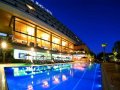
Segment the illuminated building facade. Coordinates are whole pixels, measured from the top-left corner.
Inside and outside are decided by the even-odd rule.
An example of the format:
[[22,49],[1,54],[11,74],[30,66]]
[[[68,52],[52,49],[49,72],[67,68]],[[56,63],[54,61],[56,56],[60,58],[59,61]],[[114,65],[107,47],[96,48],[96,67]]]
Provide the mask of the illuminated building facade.
[[[35,3],[30,0],[1,0],[0,3],[0,37],[2,38],[6,38],[11,45],[9,48],[12,47],[14,54],[13,52],[13,57],[16,59],[28,59],[32,57],[36,60],[36,59],[39,60],[41,56],[45,56],[45,59],[49,59],[56,58],[58,59],[63,58],[67,60],[72,60],[72,53],[73,53],[75,49],[74,45],[79,45],[82,43],[81,41],[74,33],[61,23],[58,20],[45,10],[39,6]],[[31,57],[26,57],[26,54],[30,54]],[[31,47],[34,47],[34,50],[30,50]]]

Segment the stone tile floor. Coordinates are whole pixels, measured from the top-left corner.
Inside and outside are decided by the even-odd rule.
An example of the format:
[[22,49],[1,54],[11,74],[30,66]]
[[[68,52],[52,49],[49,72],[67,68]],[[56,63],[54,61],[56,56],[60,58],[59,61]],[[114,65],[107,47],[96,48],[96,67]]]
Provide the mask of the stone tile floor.
[[120,64],[112,63],[102,63],[103,77],[103,79],[107,79],[103,81],[105,82],[103,83],[107,86],[105,86],[106,89],[103,89],[105,90],[107,89],[108,90],[120,90]]

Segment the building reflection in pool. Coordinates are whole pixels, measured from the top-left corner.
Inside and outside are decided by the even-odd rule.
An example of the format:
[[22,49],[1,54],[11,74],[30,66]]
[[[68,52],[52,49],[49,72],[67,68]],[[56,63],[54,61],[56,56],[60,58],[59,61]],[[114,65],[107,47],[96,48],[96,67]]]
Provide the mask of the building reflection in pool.
[[[88,65],[89,64],[80,63],[76,63],[74,64],[57,64],[53,66],[52,65],[50,66],[31,66],[23,67],[25,66],[21,67],[15,67],[11,68],[11,70],[13,73],[13,77],[19,78],[20,77],[27,77],[28,79],[27,83],[26,84],[27,90],[34,90],[33,87],[34,85],[38,85],[42,87],[40,88],[49,88],[53,86],[53,85],[57,85],[68,80],[69,78],[74,76],[74,74],[76,71],[77,70],[81,71],[85,70],[85,69]],[[54,73],[51,73],[52,72]],[[65,72],[67,73],[64,73]]]

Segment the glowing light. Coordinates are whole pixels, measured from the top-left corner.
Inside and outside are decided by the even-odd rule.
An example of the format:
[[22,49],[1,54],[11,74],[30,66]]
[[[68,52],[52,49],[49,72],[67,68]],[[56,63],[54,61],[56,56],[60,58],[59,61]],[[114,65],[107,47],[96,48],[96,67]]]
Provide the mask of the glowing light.
[[66,75],[62,75],[62,80],[64,81],[68,80],[67,79]]
[[60,68],[60,73],[62,70],[62,68]]
[[31,78],[34,78],[33,74],[32,76],[31,74]]
[[70,69],[70,76],[73,76],[73,73]]
[[85,70],[85,64],[84,64],[77,63],[73,65],[73,68],[76,69],[83,71]]
[[53,66],[54,69],[57,69],[59,67],[57,66]]
[[105,47],[108,45],[105,43],[104,43],[100,46]]
[[35,10],[33,7],[27,4],[25,5],[31,10]]
[[50,52],[51,51],[47,51],[48,55]]
[[40,71],[40,73],[43,73],[43,71]]
[[33,80],[32,83],[33,85]]
[[28,85],[28,89],[26,90],[33,90],[33,86],[32,85]]
[[54,76],[53,79],[53,83],[56,84],[60,83],[60,79],[59,81],[58,77]]
[[100,84],[98,84],[97,87],[99,87],[99,88],[103,86]]
[[4,40],[1,44],[1,46],[3,49],[7,48],[7,44]]
[[42,87],[47,88],[49,87],[48,81],[43,81]]
[[47,75],[51,74],[49,73],[48,71]]
[[65,46],[66,44],[66,42],[62,42],[62,45]]
[[31,51],[34,51],[34,48],[32,46]]

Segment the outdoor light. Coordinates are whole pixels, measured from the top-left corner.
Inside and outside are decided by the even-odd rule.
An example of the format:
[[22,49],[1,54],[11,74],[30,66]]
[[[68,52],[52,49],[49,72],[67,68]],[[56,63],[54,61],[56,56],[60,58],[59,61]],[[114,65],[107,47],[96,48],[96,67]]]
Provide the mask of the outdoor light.
[[4,40],[1,44],[1,48],[4,49],[2,50],[3,56],[3,63],[5,63],[5,55],[6,51],[5,50],[7,48],[7,44]]
[[30,10],[34,10],[35,9],[31,6],[27,4],[26,5]]
[[31,51],[34,51],[34,48],[32,46]]
[[47,51],[48,55],[50,52],[51,51]]
[[1,46],[4,50],[5,49],[7,48],[7,44],[4,40],[1,44]]
[[105,61],[106,60],[105,53],[105,48],[107,45],[108,44],[104,43],[101,45],[103,49],[103,60]]
[[105,43],[104,43],[100,46],[105,47],[108,45]]

